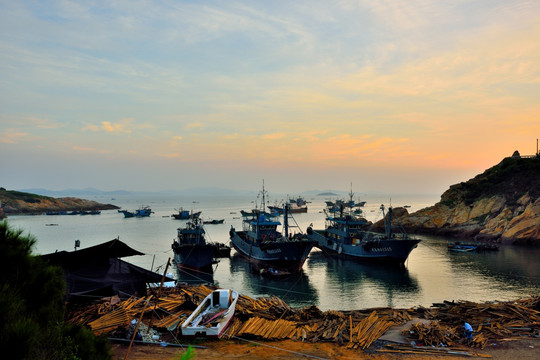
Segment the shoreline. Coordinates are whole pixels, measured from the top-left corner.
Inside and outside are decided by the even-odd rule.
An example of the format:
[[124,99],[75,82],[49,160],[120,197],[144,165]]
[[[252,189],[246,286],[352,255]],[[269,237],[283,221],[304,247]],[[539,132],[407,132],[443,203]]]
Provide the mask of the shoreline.
[[[521,339],[504,341],[494,346],[480,350],[469,351],[467,355],[438,355],[426,354],[419,351],[418,353],[373,351],[352,350],[333,343],[308,343],[289,340],[266,342],[251,342],[236,340],[222,340],[198,342],[195,345],[206,347],[193,349],[194,359],[201,360],[226,359],[271,359],[275,360],[302,359],[321,359],[344,360],[360,359],[381,360],[403,359],[422,360],[437,358],[462,359],[479,358],[490,358],[496,360],[518,359],[523,360],[529,360],[538,359],[540,355],[540,338],[523,338]],[[165,347],[158,345],[142,345],[136,344],[131,348],[128,359],[135,360],[176,360],[187,351],[187,348],[175,347]],[[124,359],[127,353],[129,345],[124,344],[112,343],[113,359]],[[385,346],[381,344],[381,350]]]
[[[160,346],[161,342],[203,346],[207,349],[196,349],[197,359],[224,358],[246,357],[279,359],[302,358],[307,354],[320,358],[343,359],[363,358],[370,359],[389,359],[406,354],[416,359],[447,355],[448,351],[464,357],[506,353],[499,350],[540,354],[540,296],[530,299],[496,303],[444,302],[428,308],[405,309],[379,308],[351,311],[321,311],[314,306],[295,310],[278,298],[262,298],[254,299],[241,295],[238,301],[233,320],[220,340],[192,339],[182,337],[179,326],[191,312],[184,307],[185,300],[201,300],[214,289],[203,285],[169,289],[153,300],[156,317],[150,317],[142,306],[144,298],[121,301],[99,302],[70,309],[71,321],[88,326],[97,334],[104,334],[108,337],[126,339],[127,327],[132,319],[141,319],[144,326],[152,322],[153,329],[159,329],[159,338],[155,343],[134,345],[132,350],[137,349],[132,359],[172,359],[184,350],[175,346]],[[472,342],[467,342],[462,329],[464,320],[472,324],[475,332]],[[128,350],[126,344],[112,344],[116,355]],[[443,353],[432,353],[438,346]],[[389,349],[387,344],[396,344]],[[122,318],[115,314],[125,314]],[[427,357],[425,350],[431,351]],[[518,358],[527,359],[520,354]]]

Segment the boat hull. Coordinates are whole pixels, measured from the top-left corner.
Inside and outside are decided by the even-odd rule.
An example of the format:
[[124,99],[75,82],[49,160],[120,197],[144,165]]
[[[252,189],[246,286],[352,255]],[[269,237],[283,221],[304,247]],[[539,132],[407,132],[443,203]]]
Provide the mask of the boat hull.
[[215,246],[208,244],[185,244],[173,247],[175,263],[179,269],[187,269],[208,272],[213,272],[212,266],[214,263]]
[[300,240],[276,241],[265,243],[254,243],[249,240],[246,232],[242,231],[237,232],[232,230],[230,234],[231,244],[238,253],[247,259],[254,265],[256,269],[264,269],[271,268],[294,273],[300,271],[309,254],[315,243],[309,240]]
[[317,242],[316,246],[326,254],[331,256],[360,261],[386,263],[404,263],[412,250],[416,247],[420,240],[416,239],[383,239],[375,241],[371,241],[367,242],[358,240],[349,244],[342,243],[329,236],[325,236],[326,231],[322,230],[313,230],[308,232],[308,237]]
[[236,304],[239,296],[236,291],[223,289],[219,289],[209,294],[186,320],[181,326],[182,335],[188,337],[195,337],[199,336],[220,338],[224,334],[234,315]]

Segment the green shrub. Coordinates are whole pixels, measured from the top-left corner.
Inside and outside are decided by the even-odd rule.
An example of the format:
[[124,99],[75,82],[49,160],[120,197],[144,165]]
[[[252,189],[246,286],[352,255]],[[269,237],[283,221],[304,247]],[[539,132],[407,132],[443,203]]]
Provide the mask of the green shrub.
[[8,225],[6,220],[0,223],[0,335],[0,354],[9,354],[12,359],[82,360],[103,359],[111,359],[110,350],[105,340],[97,338],[88,330],[66,324],[64,320],[65,307],[64,303],[65,285],[63,274],[60,268],[47,265],[40,257],[32,255],[32,249],[37,239],[31,236],[23,236],[21,230],[12,230]]

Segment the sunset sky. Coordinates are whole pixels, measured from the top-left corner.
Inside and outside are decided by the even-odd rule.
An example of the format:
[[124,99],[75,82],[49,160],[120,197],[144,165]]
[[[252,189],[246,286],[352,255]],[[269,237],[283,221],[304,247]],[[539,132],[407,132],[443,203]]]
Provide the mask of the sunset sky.
[[351,182],[357,192],[441,193],[453,184],[470,179],[518,150],[523,155],[535,154],[540,131],[540,1],[431,1],[427,0],[363,1],[0,1],[0,186],[10,189],[45,188],[53,190],[93,187],[103,190],[160,191],[212,186],[241,190],[258,190],[263,178],[269,191],[288,193],[317,189],[349,190]]

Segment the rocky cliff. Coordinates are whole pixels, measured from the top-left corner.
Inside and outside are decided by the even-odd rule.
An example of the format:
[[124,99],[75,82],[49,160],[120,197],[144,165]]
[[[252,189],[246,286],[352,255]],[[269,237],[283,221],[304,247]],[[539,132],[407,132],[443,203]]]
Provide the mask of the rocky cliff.
[[[490,240],[505,243],[531,244],[540,245],[540,156],[524,158],[517,156],[505,159],[500,163],[472,179],[452,186],[441,196],[441,200],[433,206],[410,214],[404,209],[394,209],[394,224],[398,223],[410,232],[438,234],[456,236],[479,240]],[[381,227],[380,221],[376,226]]]
[[49,211],[68,211],[91,210],[99,210],[118,209],[119,207],[109,204],[103,204],[95,201],[71,197],[56,198],[28,193],[8,190],[0,187],[0,216],[10,214],[40,214]]

